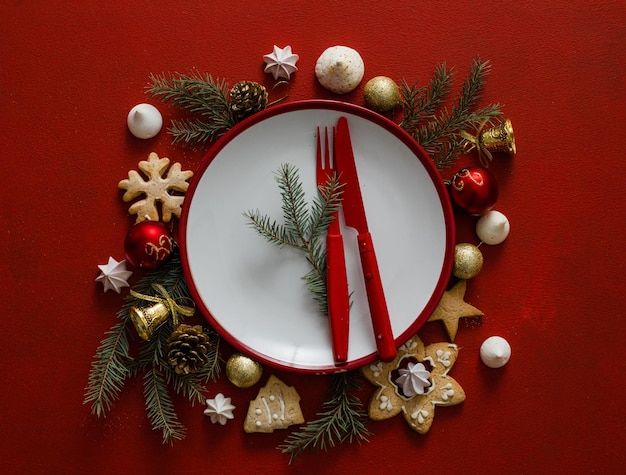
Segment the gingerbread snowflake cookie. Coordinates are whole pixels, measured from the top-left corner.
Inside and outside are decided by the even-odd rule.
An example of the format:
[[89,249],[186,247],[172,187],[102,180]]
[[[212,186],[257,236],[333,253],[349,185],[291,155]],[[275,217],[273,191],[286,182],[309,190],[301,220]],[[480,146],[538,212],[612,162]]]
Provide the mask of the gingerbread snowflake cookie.
[[437,343],[425,346],[417,335],[398,349],[398,354],[393,361],[386,363],[379,361],[361,368],[362,373],[367,380],[378,387],[370,399],[368,413],[370,419],[378,421],[388,419],[402,413],[406,421],[412,429],[421,434],[427,433],[433,422],[436,406],[451,406],[464,402],[465,394],[461,386],[448,373],[456,361],[458,350],[456,345],[449,343]]
[[[145,197],[129,206],[129,213],[137,215],[136,223],[144,220],[169,222],[173,216],[180,218],[184,194],[189,186],[187,180],[193,176],[193,171],[182,171],[181,163],[174,163],[164,175],[170,164],[170,160],[166,157],[161,158],[153,151],[146,161],[139,162],[138,167],[147,179],[134,170],[129,171],[128,178],[120,181],[118,187],[126,190],[123,196],[123,202],[129,202],[142,195]],[[159,218],[158,205],[160,205],[162,217]]]
[[260,389],[256,399],[250,402],[248,412],[244,424],[244,431],[247,433],[270,433],[277,429],[284,429],[295,424],[300,424],[304,422],[304,418],[299,404],[300,396],[293,387],[287,385],[272,374],[269,378],[265,386]]

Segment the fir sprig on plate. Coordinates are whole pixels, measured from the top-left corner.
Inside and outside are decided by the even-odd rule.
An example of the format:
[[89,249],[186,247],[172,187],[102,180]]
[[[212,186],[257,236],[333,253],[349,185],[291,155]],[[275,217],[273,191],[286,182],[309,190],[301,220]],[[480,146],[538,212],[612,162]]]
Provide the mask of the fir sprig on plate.
[[[125,305],[117,312],[119,320],[106,334],[95,354],[85,391],[84,404],[91,404],[92,413],[99,417],[105,417],[119,397],[128,377],[143,375],[145,403],[148,416],[153,429],[162,431],[164,443],[185,438],[185,427],[179,420],[174,408],[168,385],[177,393],[189,399],[191,403],[204,402],[206,382],[217,379],[220,371],[219,338],[214,331],[205,329],[212,343],[208,361],[197,373],[178,376],[167,360],[166,342],[173,330],[173,322],[170,318],[156,330],[149,341],[141,343],[138,357],[132,356],[130,341],[133,337],[134,330],[129,313],[130,307],[145,304],[137,297],[128,294]],[[156,283],[162,285],[173,299],[190,298],[190,293],[183,275],[179,252],[177,248],[163,267],[148,274],[138,281],[133,290],[140,294],[156,296],[156,291],[152,286]]]
[[188,119],[178,120],[172,120],[169,131],[173,138],[173,143],[182,142],[193,144],[212,141],[225,133],[237,122],[230,105],[229,86],[224,80],[214,79],[211,75],[194,72],[190,74],[150,75],[150,84],[146,87],[146,91],[150,96],[158,98],[164,102],[169,102],[190,112],[197,116]]
[[451,108],[446,107],[446,99],[451,91],[454,72],[444,64],[438,66],[428,84],[420,87],[415,82],[412,86],[403,80],[400,85],[402,99],[403,119],[399,125],[410,134],[430,155],[436,166],[441,169],[450,167],[463,152],[464,140],[460,134],[461,130],[473,130],[501,115],[500,104],[491,104],[481,108],[476,108],[481,96],[486,78],[490,71],[490,63],[478,57],[471,62],[469,75],[464,81],[460,91]]
[[306,201],[298,170],[293,164],[282,164],[276,174],[276,178],[280,191],[282,202],[283,223],[280,223],[257,210],[250,210],[243,213],[249,225],[259,234],[271,243],[281,247],[288,246],[303,252],[312,269],[303,277],[308,289],[312,292],[322,314],[327,314],[327,301],[325,267],[326,253],[323,239],[330,224],[334,218],[333,214],[339,209],[341,202],[341,185],[336,176],[331,177],[325,185],[320,187],[318,195],[314,198],[310,207]]
[[[319,188],[319,192],[309,209],[307,204],[297,168],[290,164],[283,164],[275,175],[281,193],[282,203],[283,223],[279,223],[275,220],[257,210],[243,213],[250,225],[262,236],[275,245],[292,247],[304,252],[312,270],[304,276],[308,288],[312,292],[321,312],[327,314],[327,298],[325,268],[326,251],[323,237],[341,203],[341,185],[336,176],[331,177],[325,185]],[[291,461],[307,450],[327,450],[340,443],[357,441],[364,442],[370,434],[367,428],[367,415],[359,398],[353,394],[359,389],[357,373],[352,372],[336,373],[332,377],[328,397],[317,419],[306,424],[301,431],[291,434],[279,448],[285,453],[290,453]]]
[[368,417],[359,398],[355,394],[359,389],[359,375],[355,372],[344,372],[331,375],[331,383],[327,398],[322,407],[322,411],[317,414],[318,418],[307,423],[301,431],[295,432],[288,436],[279,448],[284,453],[290,454],[290,462],[294,461],[297,457],[307,451],[326,451],[338,444],[347,442],[351,443],[355,441],[359,443],[368,442],[368,438],[371,434],[367,428]]

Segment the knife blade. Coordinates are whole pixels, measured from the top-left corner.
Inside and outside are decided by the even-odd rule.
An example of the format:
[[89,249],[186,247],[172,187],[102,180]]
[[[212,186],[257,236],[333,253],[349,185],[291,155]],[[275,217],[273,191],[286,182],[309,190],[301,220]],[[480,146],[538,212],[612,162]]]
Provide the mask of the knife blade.
[[396,349],[383,287],[380,275],[372,237],[369,230],[356,167],[347,118],[342,116],[338,120],[335,135],[335,156],[336,166],[341,181],[345,184],[343,190],[343,212],[346,225],[357,230],[357,238],[362,268],[377,350],[381,361],[392,361],[396,355]]

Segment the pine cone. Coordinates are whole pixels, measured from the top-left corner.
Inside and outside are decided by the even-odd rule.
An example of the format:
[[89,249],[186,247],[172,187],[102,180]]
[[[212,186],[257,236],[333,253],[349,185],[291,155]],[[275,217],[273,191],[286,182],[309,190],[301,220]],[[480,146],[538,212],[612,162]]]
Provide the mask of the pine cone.
[[208,352],[211,345],[208,337],[204,332],[202,326],[198,325],[193,326],[182,324],[170,335],[167,341],[168,361],[177,374],[188,374],[197,372],[208,360]]
[[230,91],[231,103],[231,108],[237,120],[241,120],[247,116],[264,109],[268,103],[268,93],[265,87],[258,83],[250,81],[240,81],[233,86]]

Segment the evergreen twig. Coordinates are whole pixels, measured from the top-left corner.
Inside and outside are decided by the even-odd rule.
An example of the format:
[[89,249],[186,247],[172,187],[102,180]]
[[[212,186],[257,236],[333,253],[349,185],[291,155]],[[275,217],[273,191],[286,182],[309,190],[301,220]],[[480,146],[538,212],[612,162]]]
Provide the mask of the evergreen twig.
[[[212,340],[212,346],[208,354],[208,362],[196,373],[185,375],[177,375],[167,360],[166,342],[174,329],[172,319],[168,319],[155,331],[150,340],[142,343],[137,359],[131,356],[128,341],[132,326],[129,311],[130,307],[145,304],[141,299],[128,294],[125,304],[118,313],[119,321],[112,327],[96,352],[85,393],[85,403],[92,403],[92,413],[104,417],[120,394],[126,379],[143,373],[145,402],[147,413],[153,429],[162,430],[164,443],[184,438],[185,428],[178,419],[167,386],[171,385],[175,392],[188,398],[192,404],[196,402],[204,402],[205,394],[204,384],[217,378],[220,372],[219,337],[212,329],[205,330]],[[155,296],[156,290],[152,287],[155,282],[165,287],[172,299],[190,298],[190,293],[184,277],[179,251],[176,247],[166,263],[160,268],[141,278],[133,288],[138,293]]]
[[368,442],[368,437],[372,434],[367,428],[367,415],[359,398],[353,394],[360,389],[357,372],[345,372],[332,375],[331,384],[327,398],[322,407],[323,411],[317,414],[318,418],[307,423],[300,431],[292,433],[279,448],[282,452],[290,454],[290,463],[307,450],[316,451],[326,451],[337,444],[346,442],[351,443],[355,441],[359,443]]
[[173,143],[186,142],[193,144],[214,140],[225,133],[237,122],[230,107],[229,85],[223,80],[215,79],[210,75],[193,72],[189,74],[150,75],[150,84],[146,87],[146,91],[150,96],[159,98],[163,102],[169,102],[199,116],[190,119],[182,120],[173,120],[172,125],[168,130],[173,137]]
[[336,176],[331,177],[325,186],[321,186],[309,209],[307,204],[297,168],[291,164],[283,164],[275,175],[281,193],[283,217],[283,223],[279,223],[258,210],[251,210],[244,212],[244,216],[251,227],[259,234],[271,243],[280,246],[289,246],[305,253],[307,259],[311,266],[311,270],[303,277],[309,290],[313,293],[322,314],[327,312],[326,295],[325,254],[325,247],[321,241],[329,225],[334,218],[333,213],[338,210],[341,203],[341,185]]
[[[91,403],[92,413],[100,417],[105,417],[113,404],[118,398],[127,378],[136,375],[141,363],[131,356],[129,339],[132,338],[132,325],[129,312],[131,307],[140,303],[139,299],[127,294],[124,305],[117,313],[119,321],[112,326],[96,351],[85,390],[84,404]],[[154,294],[153,283],[160,283],[166,287],[175,289],[184,284],[182,273],[182,268],[178,251],[175,251],[163,267],[145,276],[137,282],[133,289],[141,294]],[[180,291],[175,291],[176,296],[180,296]]]
[[105,417],[110,410],[113,404],[118,398],[126,380],[131,374],[129,365],[133,360],[129,353],[128,322],[120,316],[122,320],[117,323],[106,333],[107,337],[103,339],[94,357],[88,379],[88,383],[85,389],[85,396],[83,404],[91,403],[91,413],[99,417]]
[[431,156],[437,167],[441,169],[449,167],[462,154],[464,143],[459,131],[475,129],[482,124],[501,116],[500,104],[494,104],[475,110],[476,105],[480,99],[486,78],[490,70],[490,63],[478,57],[471,62],[469,75],[464,81],[461,89],[450,110],[445,105],[445,99],[451,89],[453,71],[444,64],[438,66],[428,86],[419,88],[416,83],[411,86],[404,80],[400,85],[404,118],[400,124]]
[[144,375],[144,393],[148,414],[153,430],[161,429],[163,436],[163,443],[173,443],[174,440],[180,440],[184,438],[186,429],[180,422],[174,408],[173,403],[167,390],[167,385],[162,370],[157,362],[153,362],[150,368]]

